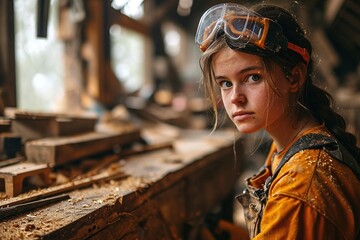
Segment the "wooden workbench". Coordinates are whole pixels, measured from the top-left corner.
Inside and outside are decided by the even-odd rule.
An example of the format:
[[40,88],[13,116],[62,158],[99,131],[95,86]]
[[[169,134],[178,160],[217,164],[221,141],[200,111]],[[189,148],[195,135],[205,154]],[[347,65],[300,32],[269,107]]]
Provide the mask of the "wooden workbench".
[[[117,163],[128,177],[126,178],[103,183],[90,187],[70,192],[70,199],[11,218],[0,222],[0,239],[108,239],[190,239],[203,219],[205,213],[212,211],[233,193],[235,183],[239,170],[235,163],[233,149],[233,133],[227,132],[215,133],[211,135],[207,132],[195,132],[189,131],[177,138],[174,142],[174,150],[166,149],[135,156],[121,161]],[[237,157],[242,156],[238,148]],[[241,159],[236,160],[241,164]]]

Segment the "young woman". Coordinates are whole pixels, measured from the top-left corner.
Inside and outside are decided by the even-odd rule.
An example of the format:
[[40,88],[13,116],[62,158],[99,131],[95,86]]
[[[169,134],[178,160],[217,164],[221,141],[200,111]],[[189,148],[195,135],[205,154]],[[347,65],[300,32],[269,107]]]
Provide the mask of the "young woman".
[[313,62],[311,57],[312,47],[300,26],[289,12],[277,6],[258,5],[250,9],[231,3],[216,5],[205,12],[200,21],[196,36],[196,42],[204,53],[200,60],[200,64],[203,74],[202,83],[212,102],[217,126],[218,119],[217,105],[221,100],[230,118],[240,133],[251,133],[264,129],[274,141],[263,168],[254,176],[248,179],[246,191],[237,197],[244,208],[250,239],[360,239],[360,152],[356,145],[356,138],[345,130],[345,120],[331,108],[332,100],[330,95],[313,83]]

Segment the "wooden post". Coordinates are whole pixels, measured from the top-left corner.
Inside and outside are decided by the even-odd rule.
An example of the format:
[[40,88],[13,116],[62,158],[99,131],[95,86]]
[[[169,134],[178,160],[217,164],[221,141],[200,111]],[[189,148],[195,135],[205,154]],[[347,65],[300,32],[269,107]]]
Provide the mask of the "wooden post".
[[14,4],[13,0],[4,0],[0,2],[0,115],[3,115],[3,111],[4,107],[16,107],[16,90],[15,55],[15,51],[14,44],[15,46],[14,25]]
[[64,109],[71,113],[81,112],[82,106],[82,95],[84,91],[84,76],[82,68],[81,46],[82,40],[82,29],[85,15],[81,17],[79,11],[77,17],[72,16],[71,2],[68,0],[61,0],[59,6],[59,21],[58,36],[63,41],[64,45],[63,64],[64,62],[64,82],[65,90]]
[[83,51],[83,55],[87,63],[85,71],[86,77],[86,90],[88,94],[96,99],[106,107],[111,107],[118,104],[118,100],[124,92],[123,88],[113,72],[111,64],[110,43],[110,33],[109,35],[110,21],[109,17],[111,8],[110,1],[89,0],[84,2],[86,10],[86,19],[84,23],[84,41],[82,47]]

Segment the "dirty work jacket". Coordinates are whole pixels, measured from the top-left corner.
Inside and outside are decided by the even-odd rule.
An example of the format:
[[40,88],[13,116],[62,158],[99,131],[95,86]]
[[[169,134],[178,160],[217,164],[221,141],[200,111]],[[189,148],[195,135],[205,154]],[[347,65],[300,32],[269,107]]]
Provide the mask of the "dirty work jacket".
[[[307,149],[299,152],[292,156],[273,180],[268,192],[268,196],[260,221],[260,233],[253,238],[257,240],[296,239],[310,240],[314,239],[339,240],[343,239],[349,240],[360,239],[360,181],[349,167],[332,157],[322,149]],[[283,154],[276,155],[276,147],[273,143],[265,164],[265,170],[258,174],[248,180],[248,184],[255,188],[261,188],[269,176],[273,173],[287,149],[282,152]],[[323,125],[309,130],[296,138],[294,142],[305,134],[314,133],[330,136],[328,131]]]

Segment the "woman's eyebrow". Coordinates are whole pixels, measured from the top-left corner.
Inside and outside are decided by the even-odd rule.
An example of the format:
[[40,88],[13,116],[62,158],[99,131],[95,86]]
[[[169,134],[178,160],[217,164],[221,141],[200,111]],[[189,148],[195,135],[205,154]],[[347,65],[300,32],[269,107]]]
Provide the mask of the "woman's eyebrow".
[[[254,65],[255,66],[250,66],[242,69],[237,72],[236,71],[236,75],[244,74],[245,73],[250,71],[259,70],[263,70],[263,67],[262,66],[258,66]],[[215,74],[215,80],[227,78],[226,76],[218,75],[217,77]]]
[[250,66],[240,70],[238,73],[239,74],[241,74],[249,71],[258,70],[263,70],[263,67],[262,66],[258,66],[254,65],[255,66]]

